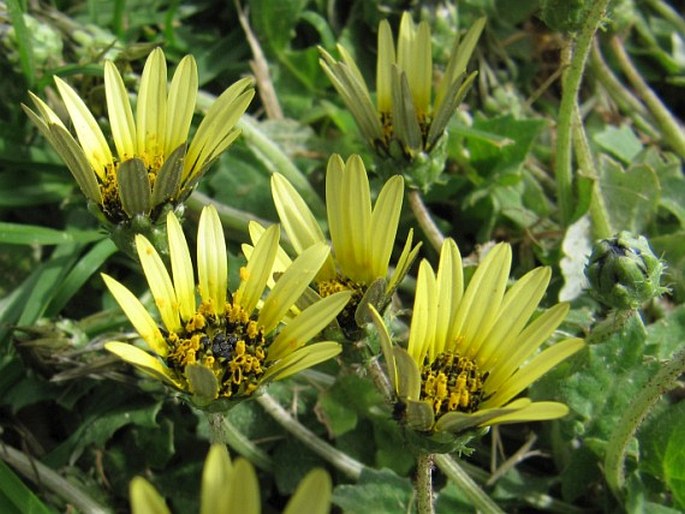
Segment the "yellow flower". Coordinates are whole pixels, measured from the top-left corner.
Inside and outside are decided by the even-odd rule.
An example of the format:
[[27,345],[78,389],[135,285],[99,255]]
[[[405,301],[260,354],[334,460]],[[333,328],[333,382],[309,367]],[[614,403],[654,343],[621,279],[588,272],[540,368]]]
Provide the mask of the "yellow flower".
[[202,210],[197,237],[197,266],[200,303],[196,302],[194,273],[189,250],[179,222],[171,211],[167,217],[167,227],[171,277],[154,247],[144,236],[138,235],[135,242],[142,267],[164,326],[160,328],[138,299],[125,286],[103,273],[106,285],[154,355],[133,345],[120,342],[108,342],[105,348],[145,372],[192,396],[192,402],[201,407],[223,408],[222,403],[214,400],[239,400],[251,396],[263,383],[284,378],[337,355],[342,348],[334,342],[307,343],[335,318],[350,298],[350,292],[340,293],[313,304],[292,318],[279,332],[274,333],[327,258],[330,250],[323,244],[312,246],[285,270],[267,297],[260,302],[267,280],[271,277],[279,241],[279,226],[273,226],[266,230],[257,243],[247,265],[241,269],[241,282],[235,293],[227,292],[228,264],[223,230],[216,209],[211,206]]
[[[385,183],[373,207],[368,177],[362,159],[357,155],[352,155],[345,164],[339,155],[335,154],[329,159],[326,177],[326,197],[328,224],[333,250],[315,278],[316,291],[324,298],[338,291],[351,291],[351,301],[339,318],[341,327],[348,337],[354,338],[358,328],[370,320],[364,306],[371,303],[380,311],[384,308],[418,253],[420,244],[413,247],[411,230],[393,273],[388,277],[389,262],[395,241],[403,197],[403,178],[396,175]],[[271,182],[274,201],[282,224],[296,253],[301,254],[313,246],[328,242],[316,219],[294,187],[282,175],[274,174]],[[253,242],[262,232],[256,224],[251,224]],[[280,265],[285,266],[289,260],[283,254]]]
[[[240,458],[232,463],[225,446],[213,443],[206,459],[202,477],[200,508],[200,514],[257,514],[261,513],[259,485],[254,468],[247,460]],[[320,468],[315,468],[303,478],[285,508],[283,514],[327,514],[330,510],[332,487],[331,479],[327,472]],[[142,477],[135,477],[130,484],[130,500],[133,514],[171,514],[164,500],[150,483]]]
[[433,70],[430,26],[425,20],[415,25],[409,13],[405,12],[401,19],[397,47],[389,24],[386,19],[379,24],[376,87],[376,107],[374,107],[366,82],[350,53],[341,44],[337,47],[342,60],[336,61],[326,50],[320,49],[322,67],[354,117],[363,135],[380,153],[394,155],[394,144],[399,143],[399,149],[406,158],[413,159],[423,152],[430,152],[440,140],[449,120],[468,90],[475,77],[475,73],[465,76],[466,66],[485,23],[485,18],[478,19],[469,30],[461,42],[456,41],[449,62],[435,93],[434,100],[431,104]]
[[106,102],[116,157],[112,151],[98,123],[76,91],[60,78],[55,76],[55,82],[74,128],[76,139],[51,108],[34,94],[30,93],[36,112],[24,105],[23,109],[67,165],[84,195],[96,205],[106,220],[114,224],[126,222],[139,215],[152,217],[153,223],[162,212],[161,207],[168,204],[175,206],[184,201],[209,166],[240,134],[234,127],[254,96],[251,78],[242,79],[227,89],[210,108],[189,145],[187,141],[198,90],[197,66],[193,57],[189,55],[181,59],[168,88],[166,60],[163,51],[157,47],[147,58],[140,82],[135,118],[123,80],[114,63],[106,60],[104,70]]
[[470,428],[506,423],[555,419],[568,413],[567,405],[556,402],[535,402],[517,395],[546,372],[584,346],[583,340],[576,338],[565,339],[534,355],[564,319],[569,309],[568,303],[557,304],[529,321],[545,293],[551,274],[548,267],[539,267],[529,272],[507,290],[511,259],[511,247],[507,244],[497,244],[487,255],[475,272],[465,292],[460,252],[453,240],[447,239],[442,247],[437,275],[425,259],[420,266],[407,350],[392,345],[386,328],[377,312],[372,313],[380,332],[383,351],[388,366],[389,376],[398,398],[395,412],[409,428],[424,432],[461,432]]

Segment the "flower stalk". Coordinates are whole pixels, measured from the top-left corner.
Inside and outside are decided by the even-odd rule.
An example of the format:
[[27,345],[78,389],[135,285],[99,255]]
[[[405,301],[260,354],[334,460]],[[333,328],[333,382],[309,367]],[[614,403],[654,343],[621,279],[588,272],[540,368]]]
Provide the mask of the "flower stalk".
[[419,514],[434,514],[434,502],[432,481],[433,463],[433,455],[426,453],[421,453],[417,459],[417,472],[415,484],[415,488],[417,497],[417,509]]

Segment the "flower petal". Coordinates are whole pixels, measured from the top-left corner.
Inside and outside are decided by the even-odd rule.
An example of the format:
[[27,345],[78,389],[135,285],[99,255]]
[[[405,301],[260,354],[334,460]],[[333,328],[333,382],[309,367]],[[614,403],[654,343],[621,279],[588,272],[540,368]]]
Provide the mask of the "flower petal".
[[105,62],[104,71],[105,89],[108,114],[113,138],[120,162],[136,157],[136,145],[137,139],[135,123],[127,91],[123,81],[114,63],[109,60]]
[[343,348],[338,342],[326,341],[305,346],[299,349],[271,365],[263,376],[261,382],[280,380],[339,355]]
[[163,322],[169,332],[178,332],[181,328],[176,297],[172,282],[163,262],[152,244],[143,236],[139,234],[135,238],[135,242],[139,258],[146,278]]
[[444,351],[449,333],[463,294],[463,272],[461,255],[457,246],[453,239],[447,238],[442,245],[436,280],[437,288],[435,300],[437,304],[435,339],[435,346],[429,350],[429,359],[433,360],[436,356]]
[[401,211],[404,192],[404,179],[400,174],[390,178],[384,185],[376,201],[371,215],[370,228],[370,250],[371,254],[369,270],[372,280],[381,277],[386,278],[390,258],[394,245]]
[[379,25],[378,34],[377,79],[376,77],[377,105],[378,111],[385,114],[390,114],[392,107],[391,80],[392,66],[396,63],[394,42],[390,25],[387,20],[382,20]]
[[[577,338],[572,338],[556,343],[548,348],[534,358],[525,365],[517,370],[511,377],[506,380],[499,389],[493,392],[492,396],[482,403],[482,407],[494,406],[501,405],[518,394],[536,380],[552,368],[584,347],[585,345],[584,340]],[[489,392],[487,388],[488,384],[487,379],[484,385],[486,393]]]
[[210,205],[202,209],[198,230],[197,255],[197,263],[200,295],[203,301],[210,301],[212,313],[218,314],[223,310],[226,300],[226,295],[228,280],[228,264],[225,240],[222,225],[215,207]]
[[155,357],[135,346],[127,343],[113,341],[105,344],[105,349],[116,355],[123,360],[133,365],[140,370],[156,379],[164,381],[178,389],[182,389],[182,385],[174,376],[169,369],[161,362],[159,358]]
[[565,404],[557,402],[534,402],[523,408],[507,414],[490,419],[488,425],[548,420],[560,418],[568,414],[569,408]]
[[261,508],[259,488],[259,483],[254,468],[248,461],[243,458],[239,458],[234,462],[230,480],[224,486],[227,490],[228,503],[220,506],[220,510],[214,512],[218,514],[231,514],[235,513],[246,514],[260,514]]
[[180,61],[172,79],[167,100],[167,118],[164,156],[168,156],[187,141],[189,129],[192,121],[198,90],[198,74],[195,59],[188,54]]
[[[259,313],[258,323],[263,327],[266,334],[270,333],[279,323],[308,287],[329,255],[329,247],[323,243],[319,243],[304,251],[283,274],[277,281],[265,301]],[[268,268],[270,270],[273,262],[273,258]],[[262,290],[266,282],[262,283]]]
[[106,285],[136,330],[149,346],[151,350],[162,357],[166,356],[168,352],[167,344],[156,323],[142,304],[126,287],[111,277],[105,274],[101,274]]
[[255,246],[251,256],[241,274],[244,277],[240,284],[238,289],[234,296],[234,302],[239,303],[249,316],[255,308],[264,291],[267,282],[273,271],[273,267],[279,246],[280,230],[279,225],[271,225],[264,233]]
[[131,509],[132,514],[171,514],[163,498],[149,482],[142,477],[137,476],[132,479],[129,490]]
[[344,291],[329,296],[309,306],[283,328],[268,349],[267,361],[277,360],[305,345],[308,341],[320,333],[326,326],[332,322],[348,302],[352,295],[351,291]]
[[203,469],[201,487],[200,514],[214,514],[221,513],[226,504],[230,501],[228,488],[226,487],[230,480],[233,468],[225,444],[213,443],[206,458]]
[[330,508],[332,489],[332,483],[329,475],[323,468],[315,468],[306,475],[300,482],[282,514],[300,514],[305,512],[309,514],[329,514]]
[[415,260],[422,245],[420,241],[416,246],[412,248],[413,236],[413,229],[410,229],[407,238],[407,240],[398,260],[395,269],[392,273],[391,277],[386,288],[386,297],[390,297],[399,285],[402,280]]
[[424,259],[420,264],[418,276],[407,351],[420,368],[423,364],[426,353],[434,355],[434,341],[437,312],[435,298],[437,288],[434,273],[428,262]]
[[158,47],[151,52],[146,61],[141,78],[136,112],[137,130],[137,145],[138,155],[145,160],[149,166],[157,160],[163,161],[167,118],[167,72],[165,56],[162,50]]
[[169,254],[171,263],[173,279],[173,289],[175,290],[180,316],[183,321],[189,320],[195,313],[196,308],[195,289],[195,285],[192,261],[186,239],[180,224],[173,212],[169,212],[167,216],[167,231],[169,247]]
[[105,177],[105,170],[113,164],[113,158],[106,140],[97,122],[83,101],[78,95],[75,90],[60,78],[55,75],[55,82],[68,111],[81,146],[92,168],[101,179]]

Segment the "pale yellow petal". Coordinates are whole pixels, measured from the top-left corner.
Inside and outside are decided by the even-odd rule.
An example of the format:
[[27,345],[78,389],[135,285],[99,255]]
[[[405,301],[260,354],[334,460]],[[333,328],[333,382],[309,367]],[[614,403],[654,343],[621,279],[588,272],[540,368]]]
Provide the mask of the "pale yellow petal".
[[203,468],[201,488],[200,509],[200,514],[216,514],[222,512],[229,500],[229,491],[227,485],[232,477],[232,466],[228,452],[225,445],[214,442],[211,446]]
[[275,380],[280,380],[332,358],[338,355],[342,351],[342,347],[338,342],[326,341],[305,346],[297,350],[271,365],[263,376],[261,380],[263,382]]
[[302,295],[314,278],[327,258],[330,250],[326,243],[319,243],[305,250],[282,275],[275,284],[260,310],[258,322],[267,334],[273,330]]
[[101,274],[106,285],[136,330],[149,346],[152,351],[163,357],[167,356],[168,350],[167,344],[156,323],[142,304],[126,287],[111,277],[105,274]]
[[305,345],[308,341],[319,334],[326,326],[330,324],[346,305],[351,297],[351,291],[344,291],[329,296],[316,302],[305,309],[282,329],[269,347],[267,355],[267,361],[277,360]]
[[386,277],[390,258],[394,245],[401,211],[404,192],[404,181],[402,176],[397,175],[390,178],[384,185],[379,194],[374,206],[371,217],[370,238],[371,253],[370,272],[372,279]]
[[280,229],[278,225],[271,225],[264,233],[257,243],[247,264],[240,274],[244,277],[240,284],[238,289],[234,296],[234,302],[238,303],[249,315],[253,312],[264,291],[267,282],[273,271],[273,266],[279,245],[280,233]]
[[436,297],[437,307],[435,337],[435,344],[429,355],[430,360],[445,350],[451,327],[463,293],[463,270],[461,257],[458,247],[452,238],[446,238],[442,245],[437,274],[437,286]]
[[487,371],[491,369],[494,363],[501,359],[508,359],[517,349],[514,344],[519,334],[529,320],[544,295],[551,276],[551,271],[549,267],[541,267],[532,270],[514,284],[506,293],[500,309],[500,314],[489,334],[485,337],[477,356],[477,361],[481,371]]
[[564,404],[557,402],[535,402],[523,408],[494,418],[484,425],[491,425],[512,423],[558,419],[568,414],[569,408]]
[[[585,344],[583,340],[578,338],[571,338],[557,343],[553,345],[545,350],[519,369],[509,378],[503,383],[501,387],[492,394],[482,405],[484,407],[500,405],[508,401],[555,366],[578,351],[583,348]],[[488,387],[487,379],[484,385],[486,393],[491,391]]]
[[378,34],[377,78],[376,88],[377,90],[377,107],[379,112],[389,114],[392,108],[391,78],[392,70],[392,66],[396,63],[394,42],[391,29],[387,20],[382,20],[379,25]]
[[332,489],[332,482],[328,473],[323,468],[315,468],[306,475],[299,484],[282,514],[329,514],[330,508]]
[[195,107],[198,89],[198,74],[195,59],[188,54],[180,61],[172,79],[167,100],[167,118],[164,157],[168,156],[178,147],[186,143]]
[[406,274],[416,258],[423,243],[419,242],[415,247],[412,247],[413,239],[413,229],[410,229],[405,245],[399,258],[386,288],[386,295],[388,296],[394,292]]
[[369,307],[370,314],[377,331],[381,349],[386,365],[387,374],[393,391],[398,392],[399,384],[400,379],[394,355],[392,339],[390,335],[383,319],[374,306],[370,304]]
[[55,82],[67,109],[79,141],[93,170],[102,179],[105,175],[105,171],[108,167],[113,165],[113,158],[106,140],[97,122],[83,101],[71,87],[59,77],[55,77]]
[[113,341],[105,344],[105,349],[110,352],[116,355],[123,360],[134,366],[138,369],[156,379],[164,381],[180,390],[182,389],[182,385],[175,377],[169,369],[157,357],[153,356],[137,347],[127,343]]
[[137,139],[136,128],[128,95],[125,85],[114,63],[106,60],[104,70],[105,90],[108,114],[113,138],[120,162],[136,157],[136,145]]
[[482,339],[490,330],[494,321],[497,317],[508,280],[512,257],[510,244],[500,243],[491,249],[474,274],[465,292],[455,317],[453,340],[458,342],[460,346],[456,349],[463,355],[473,359],[477,353]]
[[171,514],[163,498],[149,482],[140,476],[136,476],[132,480],[129,487],[130,502],[132,514]]
[[152,294],[165,326],[169,332],[178,332],[181,327],[176,297],[172,282],[163,262],[150,242],[143,236],[139,234],[135,236],[135,242],[139,258],[146,278]]
[[511,348],[516,349],[497,361],[494,365],[487,380],[486,387],[493,391],[498,389],[503,382],[507,380],[518,367],[543,344],[562,322],[568,313],[569,307],[568,303],[560,303],[544,312],[526,327],[517,337]]
[[219,510],[213,512],[216,514],[260,514],[261,508],[259,489],[259,483],[254,468],[248,461],[243,458],[239,458],[234,462],[230,479],[224,486],[227,490],[228,503],[221,506]]
[[164,156],[167,115],[167,72],[165,56],[161,48],[155,48],[149,56],[145,64],[141,78],[136,111],[137,133],[137,145],[138,155],[144,158],[145,162],[149,165],[156,159],[160,159]]
[[228,280],[228,264],[225,240],[223,230],[219,216],[214,206],[210,205],[202,209],[198,230],[197,253],[197,264],[200,295],[203,301],[210,301],[212,312],[218,314],[222,312],[225,304]]
[[407,351],[418,365],[422,367],[426,354],[434,354],[434,345],[435,327],[437,315],[436,302],[436,293],[437,287],[434,273],[428,261],[424,260],[420,264],[418,276]]
[[327,166],[326,181],[326,202],[329,231],[334,251],[336,262],[352,262],[354,258],[353,249],[353,244],[350,232],[346,226],[346,211],[350,208],[343,194],[343,186],[345,179],[345,164],[339,154],[333,154],[329,159]]
[[169,247],[169,254],[171,263],[173,279],[173,287],[175,291],[180,316],[183,321],[189,320],[195,313],[196,308],[195,289],[195,282],[192,262],[188,245],[181,226],[173,212],[169,212],[167,216],[167,231]]

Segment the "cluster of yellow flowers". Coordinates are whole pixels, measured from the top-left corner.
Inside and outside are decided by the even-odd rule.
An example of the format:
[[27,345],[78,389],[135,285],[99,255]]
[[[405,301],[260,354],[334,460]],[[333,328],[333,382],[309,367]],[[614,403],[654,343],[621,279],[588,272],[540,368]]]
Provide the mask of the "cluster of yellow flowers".
[[[158,48],[150,54],[141,77],[135,116],[122,78],[113,62],[105,62],[105,92],[114,153],[95,118],[73,88],[57,77],[56,84],[76,135],[45,102],[32,94],[35,110],[25,107],[27,114],[63,159],[104,226],[136,232],[128,241],[138,258],[161,320],[161,325],[130,290],[110,276],[102,275],[108,288],[142,338],[143,345],[110,341],[107,350],[185,395],[194,405],[211,410],[226,410],[232,403],[249,398],[268,382],[282,379],[341,354],[344,340],[356,340],[373,327],[378,331],[399,423],[421,434],[455,433],[496,424],[561,418],[569,408],[558,402],[536,402],[518,395],[540,376],[582,347],[584,341],[571,337],[538,352],[564,319],[569,305],[562,304],[537,312],[551,276],[549,268],[535,268],[509,287],[512,253],[509,244],[494,245],[466,285],[460,253],[453,239],[444,241],[436,273],[426,259],[420,262],[407,345],[397,342],[388,331],[383,315],[420,250],[410,230],[394,266],[390,265],[399,225],[405,186],[401,174],[387,179],[374,201],[365,165],[359,156],[329,158],[326,178],[327,233],[290,182],[275,172],[270,183],[281,225],[250,224],[251,243],[242,246],[247,263],[239,269],[239,287],[229,290],[229,265],[222,223],[215,207],[203,208],[197,232],[195,265],[180,222],[181,206],[210,165],[239,135],[236,124],[254,96],[252,81],[246,78],[229,87],[211,107],[188,145],[188,138],[198,90],[197,66],[190,55],[181,60],[168,87],[165,54]],[[443,136],[447,123],[474,78],[464,70],[485,22],[480,19],[454,51],[431,106],[432,73],[430,31],[425,21],[416,26],[407,13],[401,21],[397,49],[388,22],[382,22],[379,29],[376,109],[360,72],[347,50],[339,46],[340,62],[322,50],[322,67],[353,113],[365,138],[382,154],[400,153],[409,160],[432,150]],[[161,245],[140,227],[165,226],[165,239]],[[144,482],[136,482],[132,496],[157,501]],[[312,342],[329,326],[337,327],[337,340]],[[289,256],[280,245],[282,227],[294,252]]]

